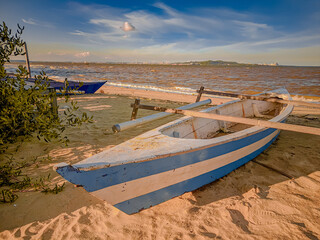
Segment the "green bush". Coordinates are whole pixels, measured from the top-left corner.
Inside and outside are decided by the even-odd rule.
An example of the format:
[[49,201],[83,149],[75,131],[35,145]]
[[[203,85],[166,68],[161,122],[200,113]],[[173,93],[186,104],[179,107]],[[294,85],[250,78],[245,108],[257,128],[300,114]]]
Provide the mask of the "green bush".
[[[28,73],[25,67],[19,66],[14,77],[8,75],[5,69],[4,64],[10,62],[10,55],[24,55],[24,41],[20,38],[24,29],[18,25],[17,33],[13,35],[4,22],[0,26],[0,153],[4,153],[10,144],[25,141],[32,137],[36,137],[40,140],[48,142],[52,140],[56,140],[67,144],[68,138],[62,134],[68,126],[79,126],[84,123],[88,123],[92,122],[92,117],[88,117],[85,112],[78,116],[79,111],[75,102],[71,101],[71,107],[64,111],[60,118],[54,105],[54,100],[57,97],[55,92],[49,92],[50,84],[44,72],[37,76],[35,82],[32,86],[27,82],[28,78]],[[5,202],[11,202],[16,200],[17,196],[14,192],[30,186],[37,190],[40,185],[45,192],[53,192],[57,193],[63,189],[63,186],[56,186],[53,190],[47,187],[44,180],[33,180],[23,173],[23,169],[30,166],[31,163],[18,163],[12,157],[10,160],[0,159],[0,201]],[[63,95],[65,102],[69,101],[68,95]]]

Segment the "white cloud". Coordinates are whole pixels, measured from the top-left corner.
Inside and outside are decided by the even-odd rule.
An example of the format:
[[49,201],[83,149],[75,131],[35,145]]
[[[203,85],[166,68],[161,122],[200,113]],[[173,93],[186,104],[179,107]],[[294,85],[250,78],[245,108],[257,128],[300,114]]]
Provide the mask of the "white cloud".
[[88,36],[88,33],[83,32],[78,30],[75,30],[75,32],[70,32],[69,34],[81,36]]
[[62,51],[56,51],[54,52],[51,51],[47,52],[47,55],[58,56],[63,56],[67,55],[67,53]]
[[38,22],[37,24],[35,20],[31,18],[27,19],[27,20],[22,18],[22,21],[25,23],[33,25],[38,25]]
[[[262,20],[268,17],[245,12],[238,12],[227,9],[191,9],[187,12],[181,12],[162,3],[152,5],[163,11],[160,13],[154,13],[144,10],[117,9],[99,5],[93,5],[80,7],[82,14],[87,13],[90,30],[79,29],[69,34],[81,37],[88,43],[104,47],[106,53],[112,52],[112,56],[125,58],[146,57],[163,58],[168,57],[174,61],[191,58],[196,59],[226,59],[222,56],[236,57],[256,53],[261,54],[271,52],[278,48],[293,49],[316,46],[320,39],[319,35],[315,31],[290,33],[279,29]],[[138,31],[127,31],[125,36],[122,31],[136,29]]]
[[[196,48],[198,48],[228,44],[238,41],[245,41],[251,39],[260,40],[277,35],[272,27],[264,23],[259,23],[249,20],[247,15],[225,10],[227,9],[210,11],[206,10],[200,10],[189,13],[182,13],[162,3],[157,3],[154,6],[164,11],[165,14],[157,14],[141,10],[127,11],[112,13],[109,8],[104,8],[107,13],[103,15],[101,9],[94,10],[92,5],[89,9],[102,17],[97,17],[89,19],[89,23],[97,26],[90,31],[92,32],[86,32],[82,30],[77,30],[71,34],[84,37],[95,43],[100,42],[104,44],[109,41],[116,43],[121,43],[125,46],[135,47],[150,46],[160,44],[169,44],[173,42],[182,42],[184,46],[195,48],[195,42],[202,44]],[[124,38],[122,30],[128,33]],[[90,10],[83,7],[81,11]],[[137,27],[138,31],[132,31]]]
[[90,23],[98,25],[102,25],[108,28],[111,28],[115,30],[116,29],[120,29],[120,28],[123,23],[123,21],[117,20],[108,19],[104,18],[105,19],[90,19]]
[[268,24],[263,24],[245,21],[241,21],[236,20],[232,21],[237,25],[239,25],[240,28],[243,36],[246,36],[252,38],[259,38],[261,35],[262,34],[269,32],[273,33],[273,28],[267,25]]
[[80,58],[88,57],[90,54],[90,52],[86,51],[88,52],[82,52],[74,54],[75,57]]
[[25,23],[27,24],[34,25],[42,27],[50,28],[54,28],[54,27],[51,23],[35,20],[37,19],[30,18],[26,19],[22,18],[21,20]]
[[135,31],[135,27],[130,23],[128,22],[124,22],[123,26],[120,28],[124,31],[127,32],[131,31]]

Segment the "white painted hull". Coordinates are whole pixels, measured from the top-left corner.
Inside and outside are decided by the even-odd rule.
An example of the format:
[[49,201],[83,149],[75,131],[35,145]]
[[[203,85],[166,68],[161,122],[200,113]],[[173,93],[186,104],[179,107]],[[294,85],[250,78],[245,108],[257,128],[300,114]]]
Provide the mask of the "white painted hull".
[[[74,184],[81,185],[89,192],[95,196],[108,202],[126,213],[131,214],[168,200],[185,192],[192,191],[225,175],[254,158],[269,146],[276,138],[279,133],[277,129],[268,129],[260,127],[253,127],[225,136],[208,139],[204,139],[208,128],[214,129],[228,124],[213,120],[184,117],[141,135],[124,143],[89,158],[72,166],[65,164],[57,165],[57,172]],[[245,107],[241,101],[234,101],[223,105],[208,109],[207,112],[221,112],[221,114],[251,114],[249,108],[251,103],[247,101]],[[275,116],[271,121],[284,122],[292,110],[292,106],[285,106],[279,115]],[[271,107],[272,103],[261,103],[260,109]]]

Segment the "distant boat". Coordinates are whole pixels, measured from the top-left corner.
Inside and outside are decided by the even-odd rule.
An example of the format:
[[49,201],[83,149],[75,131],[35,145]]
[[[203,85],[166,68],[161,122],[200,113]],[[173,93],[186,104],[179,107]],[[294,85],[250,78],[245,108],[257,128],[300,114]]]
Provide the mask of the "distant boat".
[[[69,84],[66,90],[68,91],[75,90],[78,92],[86,94],[91,94],[95,93],[98,89],[104,85],[107,81],[86,82],[74,81],[68,81]],[[59,91],[59,90],[63,90],[65,87],[65,83],[63,82],[56,81],[51,79],[50,78],[48,82],[50,85],[50,87],[52,87]],[[32,78],[28,78],[27,82],[32,83],[34,83],[36,79]],[[81,87],[78,86],[82,85],[81,86]]]
[[[65,90],[70,91],[77,91],[77,93],[92,94],[94,93],[108,81],[85,82],[75,81],[70,80],[72,81],[68,81],[69,85]],[[28,72],[28,79],[26,82],[29,86],[35,83],[36,78],[31,78],[31,71],[28,53],[26,41],[24,44],[26,60],[26,65]],[[49,83],[51,88],[55,88],[59,94],[59,91],[63,91],[65,87],[65,83],[50,79],[49,79],[48,83]],[[9,76],[14,74],[10,73],[12,74],[8,74]],[[5,79],[0,79],[0,80],[4,80]]]
[[[271,145],[281,130],[257,126],[253,126],[197,117],[184,117],[143,134],[73,165],[62,163],[55,166],[57,172],[71,183],[81,186],[93,195],[106,201],[127,214],[132,214],[163,202],[187,192],[192,191],[212,182],[226,175],[254,158]],[[236,100],[207,109],[201,112],[228,116],[252,118],[259,117],[271,118],[270,122],[280,123],[285,121],[293,109],[292,105],[261,101],[247,100]],[[282,95],[287,99],[291,98],[285,88],[275,92]]]

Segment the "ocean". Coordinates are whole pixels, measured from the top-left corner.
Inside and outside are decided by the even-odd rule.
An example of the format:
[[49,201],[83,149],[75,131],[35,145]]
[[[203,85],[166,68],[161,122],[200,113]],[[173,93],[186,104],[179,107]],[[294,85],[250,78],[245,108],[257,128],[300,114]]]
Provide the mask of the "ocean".
[[[207,90],[229,91],[239,93],[255,93],[278,88],[284,87],[293,95],[299,95],[309,97],[320,97],[320,67],[302,67],[280,66],[212,66],[186,65],[158,65],[136,64],[117,64],[93,63],[33,62],[31,65],[32,76],[43,71],[51,78],[62,81],[66,78],[69,80],[92,81],[107,80],[107,85],[171,92],[182,93],[193,93],[203,85]],[[11,63],[6,65],[7,72],[15,72],[18,63]]]

